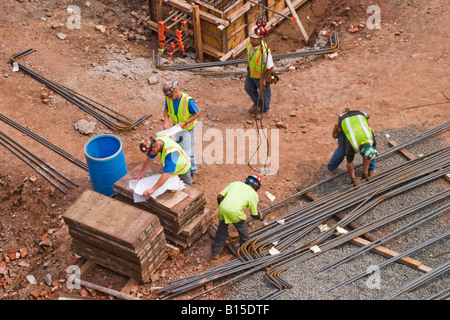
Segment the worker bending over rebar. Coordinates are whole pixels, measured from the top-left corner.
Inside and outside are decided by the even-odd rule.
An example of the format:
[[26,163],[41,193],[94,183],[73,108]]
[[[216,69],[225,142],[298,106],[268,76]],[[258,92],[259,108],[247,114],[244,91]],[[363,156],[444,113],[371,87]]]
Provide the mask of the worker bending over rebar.
[[212,243],[212,256],[215,260],[219,258],[228,237],[228,226],[231,222],[235,227],[239,235],[239,241],[241,245],[249,240],[249,235],[246,222],[247,218],[244,209],[249,208],[251,217],[262,221],[265,217],[265,213],[259,213],[257,207],[258,207],[259,199],[257,192],[261,185],[261,180],[258,175],[247,176],[245,182],[237,181],[231,183],[218,195],[217,199],[219,206],[218,215],[219,223],[214,240]]
[[366,112],[356,111],[352,111],[347,108],[339,117],[338,122],[334,127],[332,135],[334,139],[338,139],[338,146],[329,162],[327,166],[328,170],[332,171],[336,170],[345,157],[347,161],[347,170],[350,176],[351,180],[353,186],[358,186],[353,163],[355,153],[359,153],[363,158],[363,170],[362,179],[369,181],[371,176],[375,175],[375,160],[378,156],[378,152],[376,148],[376,142],[372,130],[369,126],[368,121],[369,117]]

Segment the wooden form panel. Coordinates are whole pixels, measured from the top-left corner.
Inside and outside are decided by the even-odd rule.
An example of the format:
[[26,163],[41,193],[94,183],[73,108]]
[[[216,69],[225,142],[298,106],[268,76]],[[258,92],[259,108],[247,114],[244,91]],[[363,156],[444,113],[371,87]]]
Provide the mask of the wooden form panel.
[[[281,13],[286,6],[285,0],[267,0],[267,7],[268,7],[273,10]],[[267,19],[269,20],[278,14],[272,12],[268,10],[267,16],[268,15]]]
[[[194,30],[195,40],[198,44],[197,38],[201,35],[202,49],[207,54],[223,60],[235,54],[234,51],[242,51],[243,44],[248,37],[249,30],[256,22],[261,12],[266,12],[267,28],[268,30],[272,29],[275,25],[285,18],[283,16],[290,15],[290,10],[287,5],[285,0],[264,0],[261,4],[273,10],[282,14],[280,15],[265,9],[253,3],[246,0],[237,0],[230,5],[224,10],[220,10],[219,1],[210,4],[200,0],[189,1],[175,0],[165,0],[164,3],[175,9],[184,11],[192,14],[194,6],[198,6],[199,10],[200,30]],[[292,0],[292,6],[297,8],[308,0]],[[152,12],[163,12],[157,7],[158,0],[151,0],[153,3]],[[198,56],[202,57],[202,51]],[[198,45],[195,49],[199,50]]]

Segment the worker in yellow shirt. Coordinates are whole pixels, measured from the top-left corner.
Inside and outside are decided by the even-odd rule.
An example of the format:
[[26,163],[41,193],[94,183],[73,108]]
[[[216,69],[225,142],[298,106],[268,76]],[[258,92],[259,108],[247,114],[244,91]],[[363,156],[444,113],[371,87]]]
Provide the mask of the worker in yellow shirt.
[[232,223],[235,227],[239,235],[241,245],[249,240],[249,236],[246,223],[247,218],[244,209],[249,208],[251,217],[255,219],[264,220],[266,214],[262,213],[259,213],[257,209],[259,198],[257,192],[261,185],[261,180],[257,175],[247,176],[245,182],[237,181],[231,183],[218,195],[217,199],[219,206],[218,215],[219,223],[214,240],[212,243],[212,255],[213,259],[218,259],[226,242],[228,235],[228,224]]

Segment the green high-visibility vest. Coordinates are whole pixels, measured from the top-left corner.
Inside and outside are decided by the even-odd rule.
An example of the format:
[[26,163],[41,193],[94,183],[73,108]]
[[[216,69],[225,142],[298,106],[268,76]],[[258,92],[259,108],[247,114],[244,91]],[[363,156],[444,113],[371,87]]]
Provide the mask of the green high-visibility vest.
[[[166,96],[166,100],[168,108],[168,114],[169,116],[175,124],[178,124],[185,121],[190,118],[192,114],[189,111],[189,102],[192,98],[185,93],[181,92],[181,96],[178,108],[177,114],[175,114],[173,100]],[[182,129],[188,130],[188,131],[192,130],[197,122],[197,118],[191,122],[186,124],[186,126]]]
[[181,175],[187,173],[191,167],[191,163],[190,158],[186,153],[180,146],[180,145],[166,135],[161,135],[156,137],[155,141],[156,140],[164,142],[164,147],[159,153],[160,158],[164,167],[165,165],[165,159],[167,155],[173,152],[178,152],[179,156],[177,161],[175,171],[171,174],[177,175]]
[[[248,40],[247,45],[247,54],[249,66],[250,76],[251,78],[260,79],[262,75],[266,68],[266,64],[265,63],[267,55],[271,52],[267,45],[264,41],[261,41],[261,44],[256,50],[251,57],[250,54],[251,45],[250,40]],[[264,61],[262,61],[262,56],[264,56]]]
[[341,127],[344,133],[350,142],[356,154],[360,152],[360,146],[363,144],[368,144],[373,147],[373,134],[371,128],[369,127],[367,119],[362,115],[355,115],[343,119],[341,123]]

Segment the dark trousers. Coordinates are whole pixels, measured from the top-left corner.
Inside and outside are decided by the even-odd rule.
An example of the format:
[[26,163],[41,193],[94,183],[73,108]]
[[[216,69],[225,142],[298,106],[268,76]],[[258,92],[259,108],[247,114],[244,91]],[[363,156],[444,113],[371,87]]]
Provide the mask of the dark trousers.
[[260,83],[260,79],[251,78],[249,70],[247,72],[246,79],[244,87],[245,90],[253,102],[258,108],[259,112],[263,113],[268,112],[270,108],[271,92],[270,84],[266,82],[265,88],[261,93]]
[[[221,253],[226,242],[228,235],[228,225],[222,219],[219,223],[214,240],[212,243],[212,253]],[[249,240],[249,236],[246,224],[246,221],[243,220],[233,224],[238,232],[240,239],[240,243],[241,245]]]

